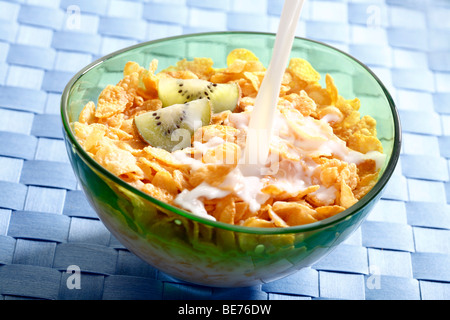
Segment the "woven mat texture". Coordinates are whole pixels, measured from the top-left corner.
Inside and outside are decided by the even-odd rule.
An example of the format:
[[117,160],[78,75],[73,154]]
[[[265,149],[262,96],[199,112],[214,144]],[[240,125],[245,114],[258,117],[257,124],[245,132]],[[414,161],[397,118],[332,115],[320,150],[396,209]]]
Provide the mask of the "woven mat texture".
[[[109,0],[0,0],[0,299],[241,299],[256,300],[279,299],[450,299],[450,293],[450,1],[444,0],[307,0],[297,35],[326,42],[351,54],[369,66],[383,81],[396,101],[402,121],[403,147],[398,167],[381,200],[357,232],[322,261],[287,278],[259,286],[239,289],[218,289],[177,282],[138,259],[112,237],[86,202],[70,166],[62,137],[59,104],[63,87],[75,73],[93,60],[118,49],[144,41],[188,33],[231,30],[276,32],[283,2],[279,0],[167,0],[139,1]],[[81,266],[81,289],[69,289],[70,264]]]

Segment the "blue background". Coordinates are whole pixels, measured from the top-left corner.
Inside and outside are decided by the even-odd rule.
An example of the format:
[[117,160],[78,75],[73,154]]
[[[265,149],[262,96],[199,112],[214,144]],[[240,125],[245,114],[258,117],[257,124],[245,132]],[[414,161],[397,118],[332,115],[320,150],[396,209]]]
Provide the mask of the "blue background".
[[[78,186],[68,161],[63,141],[59,110],[60,95],[65,85],[77,71],[95,59],[121,48],[144,41],[188,33],[231,30],[276,32],[283,2],[279,0],[180,0],[158,1],[87,0],[0,0],[0,299],[273,299],[450,299],[450,285],[450,0],[378,0],[306,1],[297,35],[322,41],[348,52],[371,67],[389,89],[399,109],[403,127],[403,148],[399,164],[380,203],[354,235],[322,261],[287,278],[260,286],[238,289],[217,289],[192,285],[175,281],[136,258],[111,236],[90,208]],[[70,290],[66,284],[69,274],[65,271],[70,264],[81,267],[81,290]]]

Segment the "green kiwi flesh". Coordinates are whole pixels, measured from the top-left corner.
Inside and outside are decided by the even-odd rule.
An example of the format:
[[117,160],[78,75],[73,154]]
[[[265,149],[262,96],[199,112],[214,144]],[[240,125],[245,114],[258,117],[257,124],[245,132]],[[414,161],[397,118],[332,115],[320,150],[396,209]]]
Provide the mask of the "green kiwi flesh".
[[205,98],[211,101],[212,109],[212,113],[219,113],[227,110],[234,111],[240,98],[240,86],[236,83],[217,84],[201,79],[185,79],[163,78],[159,80],[158,89],[159,98],[162,102],[164,107],[176,104],[186,103],[187,102],[198,99]]
[[177,104],[164,108],[158,110],[145,113],[139,115],[134,118],[134,123],[137,130],[142,139],[152,146],[164,149],[170,152],[191,146],[191,139],[194,132],[199,128],[211,124],[212,110],[210,101],[207,99],[199,99],[183,104]]

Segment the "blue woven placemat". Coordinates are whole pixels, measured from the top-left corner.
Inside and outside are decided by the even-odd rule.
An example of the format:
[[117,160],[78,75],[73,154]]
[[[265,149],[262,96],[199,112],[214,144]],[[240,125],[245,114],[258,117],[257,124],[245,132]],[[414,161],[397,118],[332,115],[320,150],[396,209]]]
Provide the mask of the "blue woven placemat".
[[[83,0],[0,0],[0,299],[246,299],[250,300],[285,299],[450,299],[450,2],[445,0],[307,0],[297,35],[326,42],[353,55],[370,66],[388,87],[398,106],[403,126],[403,148],[398,167],[381,201],[356,233],[322,261],[287,278],[260,286],[237,289],[221,289],[197,286],[176,281],[143,262],[124,248],[104,227],[86,201],[72,172],[62,138],[59,110],[59,99],[64,86],[77,71],[93,60],[118,49],[143,41],[194,32],[234,30],[276,32],[283,2],[279,0],[174,0],[165,1]],[[74,282],[71,274],[81,271],[80,283]]]

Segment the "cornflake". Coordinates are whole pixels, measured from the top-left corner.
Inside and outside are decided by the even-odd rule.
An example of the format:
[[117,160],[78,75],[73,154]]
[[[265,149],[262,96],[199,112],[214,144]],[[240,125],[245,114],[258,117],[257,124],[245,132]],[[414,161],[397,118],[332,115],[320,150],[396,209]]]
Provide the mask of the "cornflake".
[[[378,179],[383,148],[377,137],[376,122],[371,116],[361,116],[359,112],[361,101],[357,98],[348,100],[340,96],[333,78],[326,73],[324,88],[319,83],[321,76],[307,60],[292,57],[283,77],[276,116],[276,127],[271,142],[267,173],[262,176],[246,176],[238,169],[245,143],[249,118],[266,71],[265,67],[253,52],[239,48],[230,52],[226,61],[227,68],[214,68],[214,62],[209,58],[195,58],[191,61],[184,59],[157,74],[158,61],[154,59],[146,69],[132,60],[124,65],[123,78],[115,85],[107,85],[101,93],[96,104],[92,101],[86,104],[73,126],[78,142],[99,164],[131,185],[157,199],[186,210],[199,207],[200,213],[192,209],[193,214],[207,215],[210,219],[229,224],[262,228],[282,228],[313,223],[333,216],[351,207],[370,191]],[[211,123],[194,131],[190,147],[173,152],[150,146],[140,138],[132,121],[137,115],[162,109],[162,103],[158,96],[158,83],[161,78],[201,79],[216,83],[238,83],[242,95],[235,110],[213,114]],[[193,203],[182,203],[180,195]]]

